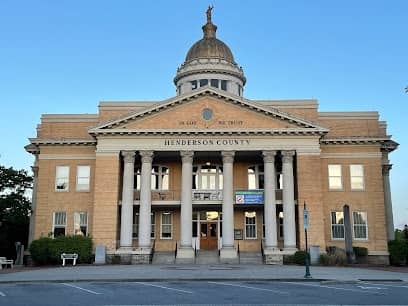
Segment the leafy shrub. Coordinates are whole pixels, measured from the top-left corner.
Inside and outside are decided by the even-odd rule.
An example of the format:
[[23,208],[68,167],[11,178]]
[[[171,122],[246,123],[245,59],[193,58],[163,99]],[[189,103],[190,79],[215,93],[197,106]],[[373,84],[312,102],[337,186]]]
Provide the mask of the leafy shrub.
[[393,240],[388,242],[388,248],[390,255],[390,263],[393,265],[399,265],[406,259],[408,252],[408,248],[407,243],[403,240]]
[[294,264],[294,256],[292,255],[284,255],[283,258],[283,264]]
[[329,255],[325,254],[321,254],[319,260],[319,261],[321,265],[328,266],[330,262],[330,260]]
[[51,253],[52,255],[52,250],[53,238],[43,237],[36,240],[32,241],[29,248],[30,253],[35,263],[39,265],[43,265],[53,263]]
[[364,247],[353,247],[354,254],[358,257],[364,257],[368,256],[368,249]]
[[300,251],[302,250],[295,252],[295,254],[293,256],[293,262],[299,265],[305,265],[306,256],[309,256],[309,260],[310,260],[310,256],[304,251]]
[[111,258],[111,264],[120,264],[121,262],[121,257],[118,255],[113,255]]
[[78,263],[90,263],[93,257],[92,252],[92,241],[90,237],[76,235],[74,236],[60,236],[54,239],[48,238],[41,238],[32,242],[30,246],[30,252],[35,263],[39,265],[50,264],[54,264],[62,262],[60,257],[62,253],[78,253]]
[[92,256],[92,241],[90,237],[75,235],[70,236],[60,236],[54,239],[54,242],[52,250],[52,258],[58,262],[62,262],[60,255],[63,253],[78,253],[78,263],[90,263]]
[[335,266],[335,265],[339,266],[343,266],[347,264],[347,257],[345,251],[342,249],[337,247],[331,246],[332,247],[327,247],[327,254],[322,254],[320,257],[320,263],[323,265]]

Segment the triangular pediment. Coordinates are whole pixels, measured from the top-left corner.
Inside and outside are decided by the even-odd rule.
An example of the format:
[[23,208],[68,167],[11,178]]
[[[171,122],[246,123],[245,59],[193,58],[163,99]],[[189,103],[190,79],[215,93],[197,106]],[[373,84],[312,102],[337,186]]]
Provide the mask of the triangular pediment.
[[265,107],[239,97],[231,95],[222,91],[208,87],[192,92],[187,95],[179,96],[155,105],[142,111],[134,112],[120,118],[105,123],[91,129],[90,133],[116,133],[144,131],[157,132],[165,131],[182,132],[183,130],[194,131],[232,131],[236,130],[243,131],[254,131],[258,130],[269,131],[292,131],[296,130],[316,132],[328,132],[325,128],[319,126],[311,122],[280,111],[279,110]]

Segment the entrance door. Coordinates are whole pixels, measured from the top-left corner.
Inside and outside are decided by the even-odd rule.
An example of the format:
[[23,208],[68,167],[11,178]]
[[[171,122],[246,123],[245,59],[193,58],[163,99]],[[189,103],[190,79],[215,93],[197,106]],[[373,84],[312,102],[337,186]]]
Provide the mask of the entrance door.
[[218,245],[217,224],[218,223],[212,222],[202,222],[200,225],[200,249],[217,249]]

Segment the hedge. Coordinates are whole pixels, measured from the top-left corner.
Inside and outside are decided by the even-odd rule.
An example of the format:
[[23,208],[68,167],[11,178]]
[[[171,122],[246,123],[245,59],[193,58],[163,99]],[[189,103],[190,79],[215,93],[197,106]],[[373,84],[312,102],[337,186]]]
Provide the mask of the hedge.
[[388,242],[388,248],[390,255],[390,263],[393,265],[398,265],[396,266],[403,264],[406,259],[408,255],[408,248],[407,243],[403,240],[393,240]]
[[73,236],[60,236],[54,239],[50,238],[41,238],[32,242],[29,249],[31,254],[32,258],[36,264],[40,265],[61,263],[62,261],[60,257],[62,253],[78,253],[78,263],[90,263],[92,259],[92,239],[89,237],[75,235]]

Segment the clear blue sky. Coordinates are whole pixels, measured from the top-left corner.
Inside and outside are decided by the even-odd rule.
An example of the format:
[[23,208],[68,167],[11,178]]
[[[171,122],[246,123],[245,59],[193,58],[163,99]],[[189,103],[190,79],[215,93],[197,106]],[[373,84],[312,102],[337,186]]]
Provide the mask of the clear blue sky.
[[0,96],[1,111],[0,132],[1,137],[0,164],[28,169],[34,159],[22,149],[28,142],[27,138],[35,136],[35,127],[43,113],[97,113],[97,103],[102,100],[161,100],[175,95],[175,88],[172,82],[177,66],[181,64],[189,47],[202,36],[201,27],[205,21],[205,10],[209,3],[214,5],[213,20],[218,26],[218,37],[230,46],[238,63],[242,66],[248,79],[244,94],[249,99],[281,99],[314,98],[319,100],[320,111],[380,111],[380,119],[388,121],[388,131],[401,146],[390,157],[394,167],[391,173],[395,224],[401,226],[408,222],[408,171],[407,130],[406,126],[408,95],[404,93],[404,87],[408,85],[408,1],[345,1],[229,1],[225,0],[145,1],[84,1],[80,0],[54,1],[28,1],[1,0],[0,5]]

